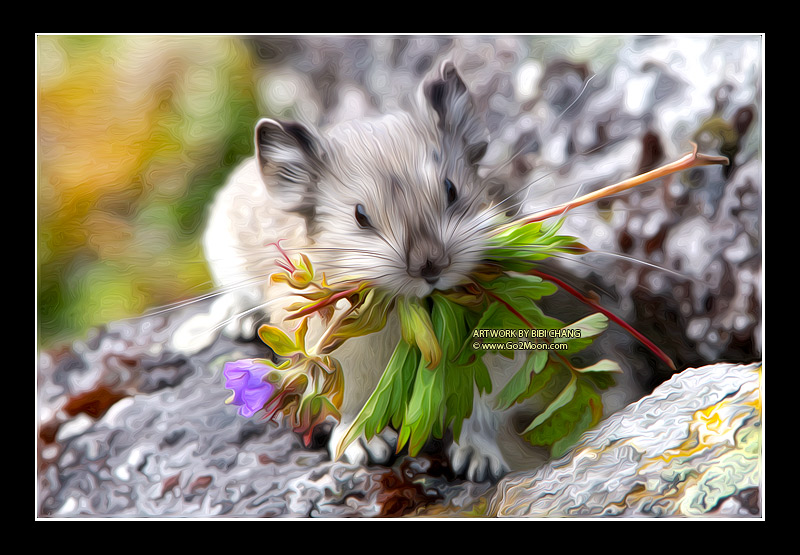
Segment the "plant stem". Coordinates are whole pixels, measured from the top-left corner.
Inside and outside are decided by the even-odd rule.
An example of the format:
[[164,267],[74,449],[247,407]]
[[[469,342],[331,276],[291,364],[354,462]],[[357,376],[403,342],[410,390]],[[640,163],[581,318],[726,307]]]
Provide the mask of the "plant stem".
[[343,298],[346,298],[355,293],[362,287],[357,286],[350,289],[338,292],[311,305],[287,317],[287,319],[297,319],[311,314],[329,305],[334,304],[339,300]]
[[278,265],[291,274],[297,269],[286,252],[281,246],[280,243],[283,239],[280,239],[276,241],[268,244],[266,246],[274,245],[282,256],[283,256],[286,262],[286,265],[281,260],[276,261]]
[[533,323],[531,323],[520,313],[510,304],[497,295],[488,290],[484,289],[484,292],[489,296],[502,304],[519,319],[530,329],[534,329]]
[[554,216],[559,216],[572,209],[631,188],[649,181],[663,177],[673,173],[701,166],[718,164],[725,165],[729,164],[728,158],[719,156],[710,156],[697,153],[697,144],[694,143],[692,152],[688,153],[678,160],[655,169],[587,194],[571,201],[534,214],[524,220],[525,224],[541,221]]
[[311,352],[312,356],[319,356],[320,350],[324,348],[329,338],[344,319],[354,310],[353,305],[334,317],[318,341],[312,348]]
[[537,270],[529,270],[528,273],[554,283],[565,291],[606,316],[611,320],[622,327],[641,342],[674,371],[677,371],[675,364],[665,353],[652,342],[626,322],[561,280]]

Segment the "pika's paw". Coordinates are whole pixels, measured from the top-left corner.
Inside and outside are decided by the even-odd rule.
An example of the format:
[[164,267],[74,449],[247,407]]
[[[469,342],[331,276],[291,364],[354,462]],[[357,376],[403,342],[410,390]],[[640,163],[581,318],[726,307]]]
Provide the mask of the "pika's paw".
[[510,470],[498,445],[498,435],[501,423],[500,417],[491,409],[483,398],[478,398],[475,402],[472,415],[464,420],[459,439],[451,444],[448,452],[452,468],[457,475],[464,476],[469,480],[474,482],[489,481],[496,481]]
[[449,458],[454,472],[474,482],[491,481],[496,481],[510,470],[493,438],[483,437],[479,434],[471,434],[466,437],[462,434],[461,442],[452,444],[449,449]]
[[[368,441],[362,436],[351,443],[345,450],[342,457],[348,464],[364,466],[370,463],[377,464],[385,464],[389,462],[394,454],[397,443],[397,433],[388,428]],[[333,459],[339,444],[348,426],[339,425],[334,429],[329,442],[329,451]]]

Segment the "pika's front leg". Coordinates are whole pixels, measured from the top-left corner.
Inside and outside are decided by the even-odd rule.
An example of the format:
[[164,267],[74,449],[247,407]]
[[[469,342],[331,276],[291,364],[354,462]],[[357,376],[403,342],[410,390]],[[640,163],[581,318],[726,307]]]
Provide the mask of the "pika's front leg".
[[472,481],[497,480],[509,471],[518,467],[534,467],[541,464],[540,456],[532,450],[527,449],[524,441],[514,429],[513,412],[495,409],[496,396],[523,365],[526,357],[521,353],[510,359],[501,355],[486,353],[483,358],[492,379],[492,392],[480,395],[476,388],[474,392],[473,411],[469,418],[463,421],[460,437],[451,444],[448,451],[450,461],[454,471]]
[[509,466],[506,462],[498,442],[499,432],[502,425],[502,416],[492,409],[491,402],[485,397],[480,397],[476,388],[472,415],[463,421],[460,437],[450,445],[448,453],[451,465],[455,473],[464,476],[470,481],[479,482],[486,480],[496,480],[509,471]]

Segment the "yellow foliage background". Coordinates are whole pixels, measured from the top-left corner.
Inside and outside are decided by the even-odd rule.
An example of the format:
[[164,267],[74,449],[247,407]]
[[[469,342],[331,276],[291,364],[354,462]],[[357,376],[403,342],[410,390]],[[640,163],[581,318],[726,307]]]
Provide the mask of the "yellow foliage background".
[[153,36],[38,36],[37,41],[37,313],[40,344],[44,346],[80,336],[93,325],[143,313],[147,308],[195,296],[211,287],[198,241],[204,206],[232,168],[252,151],[252,129],[262,110],[253,89],[258,77],[251,49],[241,37]]

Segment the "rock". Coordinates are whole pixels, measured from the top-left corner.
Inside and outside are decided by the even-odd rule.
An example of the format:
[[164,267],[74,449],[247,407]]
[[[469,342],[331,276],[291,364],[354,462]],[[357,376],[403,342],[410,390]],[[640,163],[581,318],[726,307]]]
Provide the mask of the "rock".
[[587,433],[568,455],[535,472],[507,476],[498,485],[486,513],[501,517],[585,517],[594,516],[661,517],[695,516],[750,517],[761,515],[760,496],[762,481],[761,365],[718,364],[695,369],[685,370],[660,386],[650,395],[611,416],[597,428]]
[[[187,359],[166,351],[154,356],[149,345],[184,317],[177,313],[166,319],[158,316],[99,329],[90,341],[74,343],[71,349],[41,355],[40,415],[48,416],[39,430],[39,517],[269,517],[550,516],[579,515],[670,516],[681,515],[758,516],[760,512],[760,379],[761,365],[721,364],[683,371],[641,400],[616,413],[587,434],[571,454],[535,472],[508,475],[495,488],[456,479],[437,449],[429,449],[416,458],[398,457],[391,466],[358,467],[331,461],[322,441],[308,449],[293,432],[274,423],[240,417],[233,406],[227,405],[221,366],[229,359],[263,355],[258,344],[242,344],[220,337],[210,349]],[[131,364],[116,364],[122,351]],[[152,375],[173,376],[154,382]]]
[[208,349],[190,357],[169,351],[165,344],[170,332],[193,311],[204,309],[199,302],[189,311],[179,311],[122,322],[93,331],[91,339],[40,356],[39,509],[40,517],[359,517],[404,516],[437,501],[460,495],[460,481],[451,482],[436,455],[425,454],[413,460],[398,459],[393,467],[377,466],[362,467],[331,461],[323,439],[308,449],[288,427],[239,416],[234,406],[224,404],[230,392],[224,388],[223,362],[266,355],[262,344],[236,342],[221,336]]

